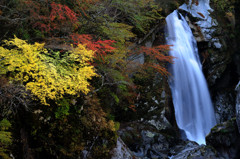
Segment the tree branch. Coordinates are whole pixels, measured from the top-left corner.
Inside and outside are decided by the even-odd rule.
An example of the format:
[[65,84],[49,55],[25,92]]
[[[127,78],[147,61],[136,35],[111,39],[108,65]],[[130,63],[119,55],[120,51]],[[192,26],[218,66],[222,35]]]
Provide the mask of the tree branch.
[[6,17],[0,15],[0,21],[6,21],[12,23],[12,24],[17,23],[20,21],[26,20],[28,18],[15,18],[13,19]]

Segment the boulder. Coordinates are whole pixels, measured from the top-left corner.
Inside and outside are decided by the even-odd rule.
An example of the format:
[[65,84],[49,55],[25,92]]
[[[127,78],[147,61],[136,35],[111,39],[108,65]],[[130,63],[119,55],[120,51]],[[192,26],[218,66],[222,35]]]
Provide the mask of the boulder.
[[210,133],[206,138],[206,143],[211,146],[218,151],[219,154],[226,159],[231,159],[238,158],[240,155],[240,134],[239,134],[236,122],[236,118],[234,118],[232,119],[217,125],[213,128],[212,129]]
[[116,148],[113,149],[111,153],[112,153],[112,158],[110,159],[132,159],[133,157],[132,153],[126,145],[122,140],[120,137],[117,139],[117,143]]
[[175,155],[170,158],[173,159],[225,159],[222,157],[218,156],[218,155],[214,149],[212,147],[204,145],[198,145],[197,143],[189,141],[183,148],[182,146],[182,150]]
[[169,132],[168,133],[165,129],[165,132],[161,132],[154,127],[146,123],[136,122],[132,122],[127,124],[122,128],[118,131],[119,135],[132,152],[135,157],[146,158],[165,158],[167,159],[170,151],[172,147],[174,147],[177,143],[181,142],[176,135],[174,130],[169,130]]

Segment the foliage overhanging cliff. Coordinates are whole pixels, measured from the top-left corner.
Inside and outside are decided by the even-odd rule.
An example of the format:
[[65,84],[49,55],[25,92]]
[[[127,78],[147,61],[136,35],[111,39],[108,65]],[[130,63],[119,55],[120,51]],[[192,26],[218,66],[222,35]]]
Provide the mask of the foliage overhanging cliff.
[[[0,156],[7,159],[10,153],[20,158],[76,158],[82,155],[84,151],[88,152],[86,156],[90,158],[108,158],[112,155],[108,152],[115,146],[117,137],[116,131],[119,127],[118,121],[134,118],[138,109],[135,105],[140,89],[144,84],[136,81],[146,80],[146,76],[155,76],[155,71],[164,78],[169,74],[165,67],[166,63],[172,62],[172,58],[166,54],[170,46],[160,44],[147,48],[144,43],[160,25],[164,24],[164,18],[161,6],[152,0],[132,0],[128,1],[120,0],[41,0],[1,0],[0,5],[0,38],[1,42],[0,53],[0,107],[0,117],[3,124],[7,118],[11,124],[0,133],[4,135],[8,133],[9,141],[4,141]],[[145,55],[144,63],[140,63],[135,57]],[[7,132],[10,126],[11,133]],[[134,117],[123,118],[130,115]]]

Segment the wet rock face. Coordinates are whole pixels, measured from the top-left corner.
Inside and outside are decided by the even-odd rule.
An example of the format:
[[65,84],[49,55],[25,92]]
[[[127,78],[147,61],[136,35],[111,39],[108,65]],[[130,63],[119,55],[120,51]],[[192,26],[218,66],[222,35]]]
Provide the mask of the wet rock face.
[[168,158],[169,152],[170,154],[170,150],[176,143],[180,142],[180,140],[176,138],[176,136],[174,130],[169,130],[168,129],[168,134],[166,129],[165,131],[167,132],[159,132],[154,126],[150,126],[150,125],[138,122],[133,122],[128,124],[123,128],[118,131],[119,135],[132,152],[135,157],[138,157],[143,158],[141,157],[150,158]]
[[207,145],[209,145],[215,148],[219,153],[222,156],[226,159],[231,159],[238,158],[240,154],[240,135],[238,132],[236,121],[236,119],[234,118],[226,122],[220,124],[214,127],[211,131],[211,132],[206,138]]
[[155,127],[143,123],[137,122],[130,122],[118,131],[119,135],[123,141],[126,145],[122,149],[126,150],[126,146],[129,148],[128,155],[128,158],[130,153],[132,158],[150,159],[154,158],[169,159],[167,158],[176,159],[226,159],[220,156],[215,149],[210,146],[203,145],[199,145],[195,142],[191,141],[184,141],[180,139],[179,134],[176,134],[175,130],[165,130],[165,132],[158,131]]
[[157,130],[163,129],[167,129],[171,127],[176,124],[175,121],[175,116],[174,116],[171,94],[166,78],[162,78],[159,74],[154,72],[150,72],[145,76],[140,75],[136,73],[134,76],[134,81],[138,86],[139,84],[139,91],[137,94],[136,107],[137,111],[133,114],[137,117],[133,120],[135,121],[139,121],[146,122],[150,125],[154,126]]
[[222,76],[224,72],[227,68],[227,65],[231,62],[232,58],[231,60],[232,51],[228,48],[224,38],[223,37],[219,37],[219,35],[214,32],[211,32],[213,33],[208,36],[212,35],[212,38],[207,40],[202,32],[201,27],[192,22],[198,20],[195,18],[189,18],[189,23],[193,32],[194,37],[197,41],[199,51],[199,55],[201,59],[204,73],[209,85],[213,86],[216,82]]
[[167,158],[176,159],[225,159],[220,157],[213,148],[205,145],[199,145],[195,142],[191,141],[185,141],[181,140],[179,134],[176,134],[176,130],[171,129],[163,131],[163,130],[159,131],[153,126],[151,126],[146,123],[132,122],[125,125],[123,129],[122,127],[118,132],[119,135],[125,144],[121,144],[126,146],[122,146],[125,151],[127,146],[129,149],[127,155],[131,154],[133,158],[150,159],[154,158],[169,159]]
[[214,85],[217,79],[221,77],[226,68],[228,63],[231,61],[230,57],[231,53],[227,49],[225,44],[224,39],[219,38],[218,35],[216,35],[214,31],[215,29],[210,28],[209,30],[211,30],[209,34],[205,35],[199,23],[201,23],[202,19],[195,17],[194,17],[189,13],[184,10],[180,10],[180,11],[185,17],[190,27],[197,42],[199,50],[199,55],[201,59],[203,67],[204,72],[209,85]]
[[223,92],[218,92],[216,96],[214,97],[213,102],[215,110],[215,114],[217,123],[221,123],[231,119],[231,118],[235,117],[235,98],[234,98],[232,93],[230,92],[225,91]]
[[[240,51],[239,50],[235,53],[235,56],[234,56],[234,63],[235,63],[235,66],[237,66],[235,68],[239,78],[240,77],[240,62],[239,62],[240,61]],[[240,27],[239,27],[240,28]],[[240,30],[240,29],[239,30]],[[240,46],[239,46],[240,47]]]
[[205,63],[203,63],[203,68],[206,75],[206,78],[210,86],[213,86],[219,78],[221,78],[222,75],[226,69],[228,64],[229,64],[231,60],[230,55],[231,53],[229,52],[228,54],[226,50],[225,51],[219,50],[213,48],[209,48],[200,53],[202,56],[202,58]]
[[132,153],[122,140],[123,139],[119,138],[118,137],[117,142],[116,148],[113,149],[111,153],[112,153],[112,158],[110,159],[131,159],[133,158]]
[[240,134],[240,80],[236,88],[237,93],[236,104],[236,121],[238,126],[238,130]]
[[203,66],[204,73],[209,85],[213,86],[219,78],[221,78],[229,63],[232,62],[232,56],[234,52],[234,44],[232,36],[234,34],[234,30],[229,26],[225,25],[229,23],[227,16],[221,14],[224,14],[216,8],[214,3],[211,7],[215,10],[212,10],[206,1],[202,0],[198,0],[198,3],[194,3],[197,1],[192,1],[192,5],[188,6],[184,4],[180,6],[179,10],[183,16],[184,16],[188,23],[198,44],[199,49],[199,53]]
[[183,147],[181,148],[183,149],[170,159],[224,159],[224,158],[219,156],[213,148],[208,146],[203,145],[199,145],[193,142],[189,142]]

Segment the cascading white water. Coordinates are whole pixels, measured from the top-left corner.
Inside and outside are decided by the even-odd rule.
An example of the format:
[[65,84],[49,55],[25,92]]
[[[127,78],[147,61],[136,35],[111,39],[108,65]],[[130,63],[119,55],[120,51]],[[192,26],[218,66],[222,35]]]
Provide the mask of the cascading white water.
[[167,35],[166,39],[168,44],[172,46],[170,51],[170,55],[176,57],[172,66],[172,76],[170,82],[173,99],[176,120],[179,128],[185,131],[186,135],[189,140],[195,141],[199,144],[205,144],[205,137],[210,131],[212,127],[216,124],[214,112],[211,101],[206,81],[202,72],[202,67],[198,55],[198,50],[196,42],[194,38],[191,30],[183,16],[175,10],[174,12],[169,15],[166,19],[167,23]]

